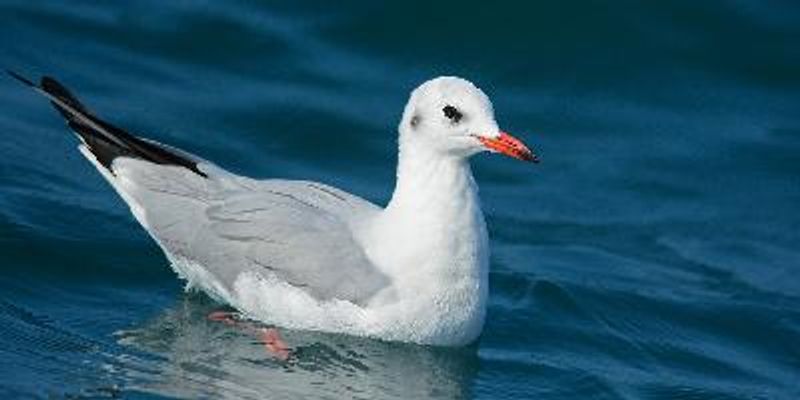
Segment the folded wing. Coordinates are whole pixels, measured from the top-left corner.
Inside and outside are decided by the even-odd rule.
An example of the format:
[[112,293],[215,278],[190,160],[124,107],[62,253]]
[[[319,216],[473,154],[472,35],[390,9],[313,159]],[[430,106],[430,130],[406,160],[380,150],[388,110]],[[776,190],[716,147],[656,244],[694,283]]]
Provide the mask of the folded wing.
[[38,84],[10,70],[12,76],[48,99],[82,141],[81,151],[122,196],[136,217],[160,245],[181,275],[213,294],[221,295],[234,292],[236,280],[245,273],[275,277],[304,290],[318,299],[340,299],[362,304],[388,284],[388,280],[368,259],[352,234],[355,221],[378,211],[377,207],[364,200],[328,186],[312,182],[275,180],[257,181],[233,175],[191,154],[132,134],[92,114],[65,86],[53,79],[45,76]]
[[275,180],[259,181],[211,173],[206,179],[181,168],[151,164],[138,160],[123,160],[115,162],[114,171],[121,178],[123,189],[143,215],[139,218],[174,261],[188,261],[201,266],[228,292],[234,291],[236,280],[245,272],[265,277],[272,276],[304,290],[319,300],[338,299],[362,305],[390,282],[369,260],[352,233],[353,221],[367,217],[378,208],[361,199],[331,187],[312,182]]

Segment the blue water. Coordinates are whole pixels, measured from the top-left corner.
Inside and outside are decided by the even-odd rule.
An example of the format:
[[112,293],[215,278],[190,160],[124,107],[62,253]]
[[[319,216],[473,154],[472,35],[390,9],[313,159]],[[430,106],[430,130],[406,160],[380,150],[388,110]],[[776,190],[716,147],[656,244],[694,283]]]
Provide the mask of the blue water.
[[472,79],[492,97],[500,124],[535,147],[543,161],[538,167],[486,154],[473,160],[492,240],[491,293],[487,325],[478,343],[465,349],[444,349],[309,332],[283,332],[298,353],[289,364],[270,358],[251,336],[204,318],[222,307],[200,293],[186,293],[162,255],[107,184],[75,150],[76,141],[46,102],[9,78],[0,83],[0,398],[75,397],[100,398],[213,398],[752,399],[795,399],[800,397],[800,11],[797,1],[679,1],[664,2],[598,1],[532,2],[524,8],[513,2],[284,3],[222,2],[52,2],[4,1],[0,7],[0,63],[28,75],[53,74],[75,90],[93,110],[129,130],[200,154],[235,172],[254,176],[321,180],[383,204],[390,197],[394,172],[396,125],[409,91],[422,81],[444,73]]

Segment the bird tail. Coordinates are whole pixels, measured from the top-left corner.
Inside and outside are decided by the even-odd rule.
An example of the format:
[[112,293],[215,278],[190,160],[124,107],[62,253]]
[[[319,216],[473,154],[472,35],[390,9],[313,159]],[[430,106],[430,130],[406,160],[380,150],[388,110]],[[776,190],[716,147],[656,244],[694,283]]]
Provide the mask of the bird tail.
[[53,78],[46,76],[41,79],[39,85],[13,71],[7,71],[9,75],[33,89],[50,100],[51,105],[64,117],[67,124],[77,135],[98,162],[113,175],[112,162],[119,157],[127,157],[141,159],[157,164],[182,166],[203,177],[208,177],[205,173],[199,169],[197,161],[166,146],[133,135],[99,118],[93,114],[64,86]]

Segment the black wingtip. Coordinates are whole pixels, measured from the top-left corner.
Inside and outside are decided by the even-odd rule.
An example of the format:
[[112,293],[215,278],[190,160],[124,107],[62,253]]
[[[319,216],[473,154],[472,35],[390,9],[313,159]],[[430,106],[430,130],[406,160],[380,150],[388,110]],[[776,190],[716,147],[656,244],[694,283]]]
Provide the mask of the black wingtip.
[[66,119],[67,123],[82,139],[101,164],[111,171],[111,164],[114,159],[122,156],[142,159],[153,163],[165,165],[172,165],[184,167],[203,177],[209,176],[199,169],[197,160],[175,151],[168,147],[135,136],[91,114],[66,87],[53,78],[48,76],[42,77],[39,85],[12,70],[5,69],[10,76],[45,95],[58,112]]
[[7,69],[6,70],[6,71],[10,76],[31,87],[36,87],[36,84],[28,79],[17,73],[11,70]]

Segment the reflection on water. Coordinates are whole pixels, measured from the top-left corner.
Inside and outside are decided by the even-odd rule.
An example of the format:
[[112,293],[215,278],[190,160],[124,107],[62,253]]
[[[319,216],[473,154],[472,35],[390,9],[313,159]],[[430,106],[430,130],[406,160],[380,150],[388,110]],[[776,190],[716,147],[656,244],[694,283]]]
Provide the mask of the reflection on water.
[[160,252],[105,181],[74,151],[75,141],[46,102],[9,77],[0,80],[0,392],[0,399],[67,397],[293,398],[297,397],[555,399],[641,398],[800,399],[800,280],[796,279],[800,256],[800,112],[800,9],[798,1],[527,2],[511,5],[408,1],[395,3],[265,2],[43,2],[8,0],[0,3],[3,66],[33,76],[52,74],[67,83],[98,113],[134,132],[197,153],[237,173],[262,178],[276,177],[322,181],[384,204],[390,195],[396,154],[396,125],[410,88],[438,74],[463,75],[492,95],[501,125],[534,143],[545,159],[536,169],[486,155],[473,161],[492,243],[490,308],[479,348],[454,351],[303,332],[283,332],[299,353],[288,364],[271,359],[252,335],[205,319],[217,306],[201,295],[184,295]]
[[145,353],[147,357],[128,357],[122,361],[125,385],[130,389],[159,395],[192,398],[202,397],[229,398],[294,397],[321,396],[364,398],[467,398],[477,368],[477,354],[475,348],[451,349],[385,342],[342,335],[281,330],[283,336],[295,351],[288,361],[279,361],[266,352],[262,344],[248,332],[207,320],[206,316],[220,307],[202,294],[189,294],[159,316],[140,327],[118,332],[119,343],[135,351]]

